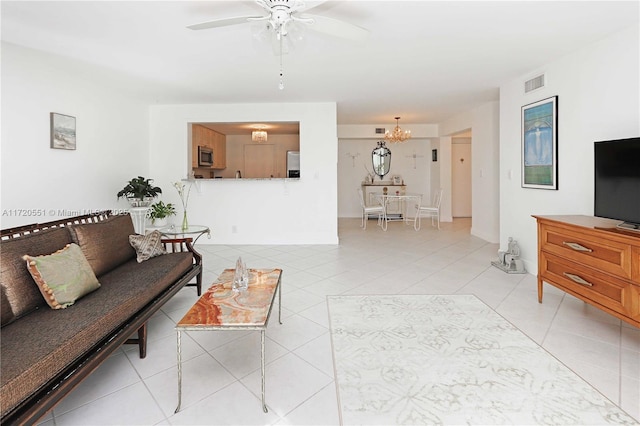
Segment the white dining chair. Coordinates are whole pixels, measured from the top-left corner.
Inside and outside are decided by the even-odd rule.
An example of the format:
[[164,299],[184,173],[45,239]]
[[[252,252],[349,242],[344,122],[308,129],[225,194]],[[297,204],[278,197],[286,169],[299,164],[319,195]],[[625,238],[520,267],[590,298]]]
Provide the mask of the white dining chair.
[[420,229],[421,225],[421,217],[431,217],[433,227],[435,222],[437,225],[437,229],[440,229],[440,207],[442,198],[443,190],[441,187],[434,195],[432,205],[424,206],[420,204],[416,205],[416,216],[414,222],[414,228],[416,231]]
[[357,188],[359,201],[362,209],[362,221],[361,228],[366,229],[367,222],[370,215],[377,215],[378,221],[377,225],[381,226],[385,232],[387,228],[386,212],[384,206],[380,200],[376,199],[379,203],[379,205],[374,205],[368,206],[366,205],[362,188]]

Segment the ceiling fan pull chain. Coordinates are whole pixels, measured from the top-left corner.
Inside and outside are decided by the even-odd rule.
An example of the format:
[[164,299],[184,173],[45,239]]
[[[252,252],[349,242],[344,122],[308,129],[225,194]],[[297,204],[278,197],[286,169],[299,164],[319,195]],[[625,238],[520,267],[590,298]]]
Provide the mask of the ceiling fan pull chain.
[[280,39],[280,65],[279,80],[279,84],[278,86],[279,90],[283,90],[284,88],[283,73],[283,41],[281,36]]

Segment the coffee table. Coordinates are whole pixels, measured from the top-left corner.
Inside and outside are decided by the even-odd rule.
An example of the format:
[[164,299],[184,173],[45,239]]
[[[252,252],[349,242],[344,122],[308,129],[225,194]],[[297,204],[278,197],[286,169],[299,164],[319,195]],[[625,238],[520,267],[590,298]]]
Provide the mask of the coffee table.
[[282,269],[249,269],[249,283],[247,291],[233,292],[232,285],[235,269],[225,269],[209,289],[205,292],[176,325],[177,337],[178,393],[178,403],[175,413],[179,411],[181,407],[182,372],[181,345],[181,332],[186,331],[261,331],[261,393],[263,412],[268,412],[265,402],[265,333],[277,291],[279,307],[279,323],[282,324],[281,317],[281,292],[280,288]]

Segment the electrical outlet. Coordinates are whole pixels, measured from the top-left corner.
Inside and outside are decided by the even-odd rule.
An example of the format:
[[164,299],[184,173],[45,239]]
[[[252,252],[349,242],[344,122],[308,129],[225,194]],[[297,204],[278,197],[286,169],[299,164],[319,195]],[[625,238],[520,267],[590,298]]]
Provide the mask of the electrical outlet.
[[233,225],[231,229],[231,232],[234,234],[238,233],[237,232],[237,226],[235,225]]

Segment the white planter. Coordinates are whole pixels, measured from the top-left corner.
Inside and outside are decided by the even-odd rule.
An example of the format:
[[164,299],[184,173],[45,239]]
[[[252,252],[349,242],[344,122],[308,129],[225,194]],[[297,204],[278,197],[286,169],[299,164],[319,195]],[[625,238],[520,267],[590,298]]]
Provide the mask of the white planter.
[[168,222],[168,218],[164,217],[166,218],[157,218],[152,220],[152,225],[155,227],[162,227],[166,226]]
[[146,197],[142,200],[135,198],[127,197],[127,199],[131,207],[137,208],[140,207],[149,207],[152,203],[153,205],[154,198],[150,197]]

